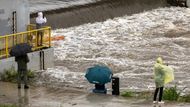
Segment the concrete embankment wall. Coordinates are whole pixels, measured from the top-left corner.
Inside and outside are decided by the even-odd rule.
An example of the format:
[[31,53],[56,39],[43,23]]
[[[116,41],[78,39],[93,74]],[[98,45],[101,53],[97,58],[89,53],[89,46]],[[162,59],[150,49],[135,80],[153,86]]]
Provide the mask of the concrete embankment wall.
[[[59,28],[63,28],[75,26],[87,23],[91,23],[100,21],[104,21],[110,18],[119,17],[125,15],[129,15],[153,9],[160,7],[164,7],[167,6],[167,1],[165,0],[102,0],[102,1],[94,3],[84,5],[76,6],[65,8],[64,7],[59,9],[52,10],[48,10],[44,11],[44,13],[48,20],[47,25],[53,26],[51,27],[54,29]],[[35,23],[35,18],[37,14],[36,13],[32,13],[30,16],[32,24],[33,23]]]
[[[50,68],[54,66],[54,49],[52,48],[47,48],[49,49],[44,49],[40,51],[36,51],[28,54],[30,62],[27,65],[29,70],[35,71],[37,70]],[[17,68],[17,63],[15,61],[15,57],[11,57],[9,58],[8,58],[0,60],[0,73],[4,72],[4,70],[7,70],[13,68],[11,67],[15,68],[16,71]]]
[[0,0],[0,36],[10,34],[14,32],[15,34],[15,32],[19,32],[26,31],[27,26],[29,23],[29,9],[28,0]]

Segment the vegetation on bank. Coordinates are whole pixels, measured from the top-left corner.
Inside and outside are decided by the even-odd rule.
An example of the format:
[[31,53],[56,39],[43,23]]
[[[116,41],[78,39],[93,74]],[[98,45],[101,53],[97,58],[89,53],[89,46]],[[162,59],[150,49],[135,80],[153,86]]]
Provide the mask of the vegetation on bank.
[[130,91],[126,91],[122,93],[121,96],[129,98],[143,99],[150,99],[151,96],[152,98],[152,92],[145,91],[143,92],[136,92]]
[[[189,102],[190,104],[190,94],[187,94],[182,96],[182,91],[184,90],[179,90],[178,91],[177,86],[173,86],[175,87],[165,88],[163,95],[163,100],[166,101],[170,101],[185,102]],[[121,94],[123,97],[131,98],[135,98],[139,99],[137,98],[143,99],[152,100],[153,96],[154,93],[149,91],[148,93],[148,91],[144,92],[138,92],[126,91]]]
[[15,105],[11,105],[5,104],[7,105],[3,104],[0,104],[0,107],[18,107]]
[[178,101],[179,97],[180,99],[181,91],[178,91],[176,86],[173,87],[167,88],[164,90],[163,99],[163,100],[174,101]]
[[[1,81],[10,82],[15,82],[13,83],[17,82],[17,78],[18,72],[13,68],[5,70],[4,71],[3,73],[0,73],[0,79]],[[30,70],[28,70],[28,73],[27,73],[29,81],[31,82],[36,76],[36,73]]]

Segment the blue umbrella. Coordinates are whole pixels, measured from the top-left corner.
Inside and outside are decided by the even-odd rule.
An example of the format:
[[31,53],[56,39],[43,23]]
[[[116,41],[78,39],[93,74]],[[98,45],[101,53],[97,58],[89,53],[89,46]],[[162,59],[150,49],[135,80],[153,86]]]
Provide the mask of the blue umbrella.
[[102,66],[96,65],[96,66],[89,68],[88,68],[85,76],[90,83],[95,84],[105,84],[111,81],[112,73],[112,72],[108,67],[104,66]]

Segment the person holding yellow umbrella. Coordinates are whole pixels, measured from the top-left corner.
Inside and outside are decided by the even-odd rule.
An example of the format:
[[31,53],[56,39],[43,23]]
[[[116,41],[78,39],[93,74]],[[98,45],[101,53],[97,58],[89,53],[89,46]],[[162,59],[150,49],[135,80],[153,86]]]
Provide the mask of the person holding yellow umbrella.
[[156,64],[154,66],[154,78],[156,86],[156,90],[155,90],[153,102],[154,104],[158,102],[157,101],[156,102],[158,91],[159,93],[159,98],[158,103],[161,104],[165,103],[162,101],[162,97],[163,93],[164,85],[168,83],[173,81],[174,79],[174,73],[173,75],[174,70],[170,67],[163,64],[163,61],[161,57],[158,57],[156,61]]

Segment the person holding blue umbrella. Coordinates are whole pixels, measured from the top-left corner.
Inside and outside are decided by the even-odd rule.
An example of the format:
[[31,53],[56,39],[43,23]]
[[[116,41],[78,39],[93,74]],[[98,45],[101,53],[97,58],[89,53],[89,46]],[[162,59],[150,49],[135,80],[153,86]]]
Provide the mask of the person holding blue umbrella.
[[113,75],[111,70],[107,67],[105,66],[96,65],[92,67],[87,69],[86,75],[85,76],[90,83],[95,84],[95,90],[94,88],[93,92],[98,93],[107,93],[107,91],[105,87],[105,84],[109,82],[111,82],[112,75]]

